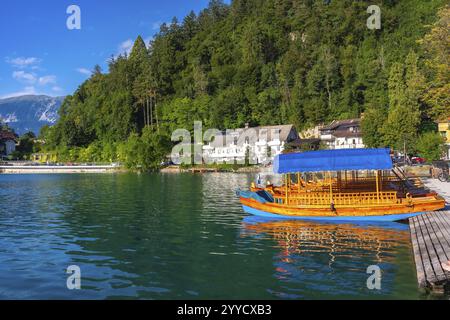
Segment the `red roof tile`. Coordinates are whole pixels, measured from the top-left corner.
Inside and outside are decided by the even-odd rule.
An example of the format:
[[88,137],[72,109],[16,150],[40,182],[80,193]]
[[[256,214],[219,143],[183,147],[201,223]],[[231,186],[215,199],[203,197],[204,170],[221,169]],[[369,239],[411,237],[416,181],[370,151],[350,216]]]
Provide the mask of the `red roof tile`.
[[7,131],[0,131],[0,140],[12,140],[17,141],[17,137],[13,132]]

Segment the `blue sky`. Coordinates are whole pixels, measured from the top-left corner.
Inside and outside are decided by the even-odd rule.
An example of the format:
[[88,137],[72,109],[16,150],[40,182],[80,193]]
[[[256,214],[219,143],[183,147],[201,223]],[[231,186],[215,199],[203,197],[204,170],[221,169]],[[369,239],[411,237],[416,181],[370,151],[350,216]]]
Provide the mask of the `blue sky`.
[[[192,10],[197,13],[208,5],[209,0],[74,0],[64,0],[3,0],[0,5],[0,98],[29,94],[45,94],[53,96],[72,94],[80,84],[89,77],[89,72],[97,63],[106,71],[108,58],[128,49],[139,34],[148,42],[159,29],[159,25],[164,22],[170,22],[175,15],[180,20]],[[81,30],[69,30],[65,24],[69,16],[66,11],[70,5],[78,5],[81,10]]]

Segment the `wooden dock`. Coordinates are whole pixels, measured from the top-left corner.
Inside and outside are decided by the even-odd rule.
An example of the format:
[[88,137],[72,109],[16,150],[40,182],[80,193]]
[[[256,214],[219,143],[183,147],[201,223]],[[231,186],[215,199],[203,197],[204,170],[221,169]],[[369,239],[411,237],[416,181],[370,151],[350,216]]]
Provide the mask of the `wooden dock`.
[[447,264],[450,259],[450,210],[440,210],[442,211],[431,212],[418,216],[409,219],[410,230],[419,286],[427,290],[434,293],[442,294],[450,291],[450,272],[446,270],[443,264]]

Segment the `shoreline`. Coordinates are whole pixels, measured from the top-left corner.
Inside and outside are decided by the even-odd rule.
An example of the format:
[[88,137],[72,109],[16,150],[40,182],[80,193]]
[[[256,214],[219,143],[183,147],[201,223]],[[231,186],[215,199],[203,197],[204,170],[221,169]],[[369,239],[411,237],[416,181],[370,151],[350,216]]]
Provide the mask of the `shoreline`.
[[[8,166],[0,166],[0,174],[63,174],[86,173],[115,173],[134,172],[120,166],[104,165],[80,166],[58,166],[36,165],[32,166],[20,165],[10,165]],[[261,167],[257,166],[233,168],[207,167],[189,167],[185,168],[177,166],[170,166],[168,167],[162,168],[157,172],[171,174],[188,173],[196,174],[215,173],[272,173],[272,167]],[[411,167],[407,167],[405,170],[408,176],[413,176],[422,178],[426,178],[430,177],[430,166],[426,165],[425,166]]]
[[163,173],[175,173],[173,174],[180,173],[219,173],[255,173],[272,172],[272,167],[260,167],[256,166],[250,167],[242,167],[234,169],[230,168],[222,168],[200,167],[194,167],[184,168],[177,166],[168,166],[170,167],[163,168],[158,172]]
[[[86,173],[113,173],[134,172],[129,170],[122,167],[114,166],[49,166],[43,165],[41,166],[0,166],[0,175],[3,174],[63,174]],[[195,174],[200,173],[202,174],[207,173],[250,173],[271,172],[271,168],[249,167],[245,167],[234,169],[212,168],[199,167],[183,168],[175,166],[163,168],[158,173],[169,173],[173,174],[186,173],[191,173]]]
[[121,172],[124,170],[122,168],[115,166],[0,166],[0,174],[42,174],[79,173],[112,173]]

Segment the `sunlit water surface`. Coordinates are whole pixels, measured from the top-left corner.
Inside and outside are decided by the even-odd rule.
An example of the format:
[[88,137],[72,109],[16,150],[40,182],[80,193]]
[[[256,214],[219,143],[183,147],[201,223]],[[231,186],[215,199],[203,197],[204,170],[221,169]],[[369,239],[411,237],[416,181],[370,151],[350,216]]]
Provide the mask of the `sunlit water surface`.
[[[408,227],[400,224],[374,225],[332,224],[319,224],[307,222],[263,221],[247,216],[242,210],[234,191],[238,187],[244,188],[254,179],[255,175],[218,173],[201,175],[182,174],[52,175],[0,175],[0,299],[242,299],[399,299],[416,299],[422,297],[417,289],[414,265],[412,259]],[[366,269],[371,265],[377,265],[382,269],[381,290],[368,290]],[[81,290],[68,290],[66,268],[74,264],[81,268]]]

